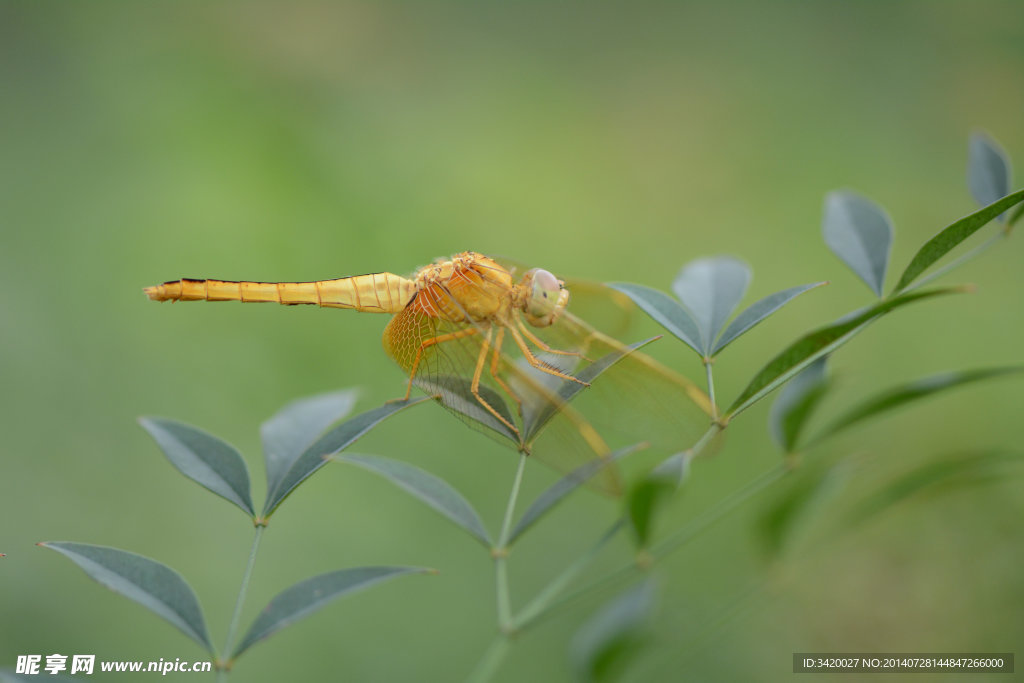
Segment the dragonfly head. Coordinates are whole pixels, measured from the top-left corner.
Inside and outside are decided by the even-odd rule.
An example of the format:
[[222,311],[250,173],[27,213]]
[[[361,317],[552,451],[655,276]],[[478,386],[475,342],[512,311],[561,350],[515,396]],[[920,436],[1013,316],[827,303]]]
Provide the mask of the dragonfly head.
[[535,327],[547,327],[554,323],[565,308],[569,299],[569,291],[564,288],[564,284],[548,271],[541,269],[531,269],[525,274],[522,283],[526,295],[522,308],[529,323]]

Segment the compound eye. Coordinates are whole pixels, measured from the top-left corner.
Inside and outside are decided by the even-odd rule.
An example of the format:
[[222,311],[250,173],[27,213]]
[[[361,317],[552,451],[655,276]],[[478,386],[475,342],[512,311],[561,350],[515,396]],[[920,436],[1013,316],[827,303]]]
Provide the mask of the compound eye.
[[561,284],[553,274],[546,270],[536,269],[532,274],[531,294],[529,304],[529,313],[534,316],[541,317],[552,314],[555,310],[559,301],[561,289]]

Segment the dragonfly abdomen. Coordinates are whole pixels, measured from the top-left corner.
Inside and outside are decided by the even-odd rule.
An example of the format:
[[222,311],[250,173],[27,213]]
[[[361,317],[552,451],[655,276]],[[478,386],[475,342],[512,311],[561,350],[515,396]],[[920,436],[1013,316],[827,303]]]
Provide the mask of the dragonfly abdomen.
[[351,309],[368,312],[397,313],[403,309],[415,292],[415,282],[391,273],[376,273],[331,280],[307,282],[276,282],[228,281],[209,279],[183,279],[164,283],[144,290],[149,298],[158,301],[229,301],[278,303],[286,305],[306,304]]

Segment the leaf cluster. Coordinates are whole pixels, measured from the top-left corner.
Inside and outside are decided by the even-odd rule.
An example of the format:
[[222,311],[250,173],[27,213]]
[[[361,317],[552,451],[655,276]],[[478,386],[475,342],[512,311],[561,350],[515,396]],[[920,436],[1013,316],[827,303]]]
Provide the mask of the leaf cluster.
[[[236,506],[251,518],[256,530],[249,571],[261,536],[272,514],[298,486],[327,462],[325,458],[344,449],[381,422],[409,406],[428,400],[421,399],[390,403],[344,421],[327,431],[327,427],[348,415],[356,403],[356,393],[352,389],[302,399],[287,405],[260,427],[269,492],[259,515],[252,500],[249,471],[240,453],[232,445],[196,427],[170,419],[151,417],[140,418],[140,424],[146,429],[174,467],[191,480]],[[280,592],[265,606],[240,642],[234,643],[233,632],[249,577],[247,573],[226,644],[220,657],[211,639],[198,597],[179,572],[155,560],[117,548],[70,542],[47,542],[38,544],[67,556],[97,582],[140,604],[177,627],[214,657],[222,670],[230,667],[234,660],[253,645],[341,596],[402,575],[434,572],[420,567],[372,566],[341,569],[306,579]]]

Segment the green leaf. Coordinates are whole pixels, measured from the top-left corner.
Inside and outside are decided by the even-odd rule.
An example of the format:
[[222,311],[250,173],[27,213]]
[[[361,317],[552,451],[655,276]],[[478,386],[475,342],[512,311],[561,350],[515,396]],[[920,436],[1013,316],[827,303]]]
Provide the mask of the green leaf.
[[656,511],[669,496],[678,490],[688,473],[689,459],[681,452],[667,459],[631,489],[627,501],[626,516],[634,535],[638,547],[642,549],[649,547],[651,539],[654,519]]
[[806,334],[785,349],[763,367],[734,402],[727,412],[727,419],[731,419],[779,386],[816,359],[833,351],[844,344],[863,329],[867,324],[888,312],[917,300],[964,291],[959,288],[938,288],[930,290],[910,292],[878,303],[832,324]]
[[355,405],[358,392],[352,388],[340,391],[303,398],[290,403],[261,425],[260,432],[264,453],[268,483],[277,483],[307,448],[333,423],[349,414]]
[[642,643],[656,604],[656,591],[653,581],[647,580],[607,603],[577,631],[571,643],[570,657],[577,680],[589,683],[612,680],[622,669],[627,659],[637,651]]
[[1015,373],[1021,372],[1024,368],[1017,366],[969,370],[943,373],[924,378],[899,386],[888,389],[868,399],[841,416],[825,429],[815,438],[815,442],[833,435],[863,421],[940,392],[970,383]]
[[769,558],[776,558],[789,548],[812,521],[820,516],[819,512],[825,504],[836,496],[848,480],[852,470],[848,463],[841,463],[822,471],[822,467],[801,469],[798,477],[761,517],[761,535],[765,550]]
[[194,592],[179,573],[161,563],[137,554],[109,547],[69,542],[45,542],[37,544],[56,551],[69,558],[85,571],[87,575],[108,588],[142,605],[171,623],[210,652],[214,652],[198,600]]
[[676,301],[666,294],[654,289],[640,285],[628,283],[610,283],[606,286],[624,293],[652,318],[700,355],[702,355],[701,346],[698,342],[701,338],[701,333],[694,318]]
[[1020,190],[1001,199],[957,221],[940,232],[923,245],[911,260],[893,291],[894,294],[903,290],[928,268],[990,221],[1024,200],[1024,190]]
[[855,507],[846,518],[846,523],[852,525],[860,524],[901,502],[923,492],[946,492],[983,483],[989,483],[1019,476],[1024,472],[1017,469],[1024,464],[1024,454],[993,451],[963,455],[925,464],[912,470],[879,489]]
[[326,463],[325,457],[343,450],[381,422],[407,407],[429,401],[429,396],[401,401],[389,402],[378,408],[365,412],[338,425],[322,436],[302,453],[287,469],[283,470],[276,481],[268,482],[268,494],[263,513],[265,518],[270,516],[287,496],[307,478]]
[[751,279],[751,271],[747,264],[733,257],[723,256],[693,260],[685,266],[672,284],[673,291],[687,309],[691,312],[700,332],[700,353],[705,356],[710,356],[713,343],[743,297]]
[[769,423],[772,434],[780,448],[788,454],[796,450],[800,435],[806,423],[828,388],[828,379],[826,373],[827,356],[821,356],[798,373],[782,390],[772,406],[769,418]]
[[616,450],[605,459],[595,459],[577,468],[560,479],[536,498],[519,520],[510,535],[506,545],[510,545],[523,533],[559,502],[594,476],[605,467],[640,449],[643,444],[637,444]]
[[597,558],[602,550],[618,533],[624,524],[624,520],[620,516],[590,548],[581,554],[529,601],[519,612],[513,622],[512,628],[517,631],[522,631],[530,627],[539,619],[552,612],[559,604],[554,600],[565,591]]
[[967,178],[971,195],[980,206],[987,206],[1010,193],[1010,164],[1007,155],[998,143],[985,133],[973,132],[969,139]]
[[[1008,237],[1009,233],[1003,229],[996,232],[987,240],[955,258],[948,261],[940,267],[934,269],[926,275],[918,279],[913,286],[903,291],[908,291],[912,289],[917,289],[939,278],[972,260]],[[1024,208],[1023,204],[1018,208]]]
[[455,489],[442,479],[421,469],[397,460],[376,456],[349,454],[331,456],[331,460],[358,466],[384,477],[459,526],[481,542],[485,547],[490,548],[493,544],[478,514],[468,501]]
[[824,281],[816,283],[793,287],[768,296],[754,303],[746,309],[732,321],[719,338],[712,351],[711,356],[716,355],[730,343],[779,309],[793,299],[806,291],[828,284]]
[[175,468],[189,478],[216,494],[235,504],[251,517],[255,514],[250,491],[250,477],[245,463],[239,452],[231,445],[210,434],[195,427],[169,419],[152,417],[141,417],[138,422],[154,439]]
[[668,457],[652,470],[652,475],[672,483],[674,487],[679,488],[689,475],[689,468],[692,451],[692,450],[677,453]]
[[[434,378],[417,378],[416,383],[417,387],[432,397],[436,397],[441,405],[458,416],[469,419],[507,439],[517,448],[520,443],[519,436],[485,408],[472,392],[472,382],[470,378],[448,375],[444,375]],[[495,390],[482,384],[478,388],[482,399],[493,408],[510,424],[514,424],[514,418],[502,396]]]
[[877,296],[881,297],[891,249],[893,230],[890,219],[878,205],[863,196],[847,191],[837,191],[826,195],[823,223],[824,239],[829,248],[867,284]]
[[274,597],[255,620],[247,634],[231,655],[233,661],[252,645],[316,611],[335,599],[347,594],[368,588],[383,581],[403,575],[411,574],[436,573],[435,570],[414,567],[372,566],[340,570],[316,576],[291,586]]

